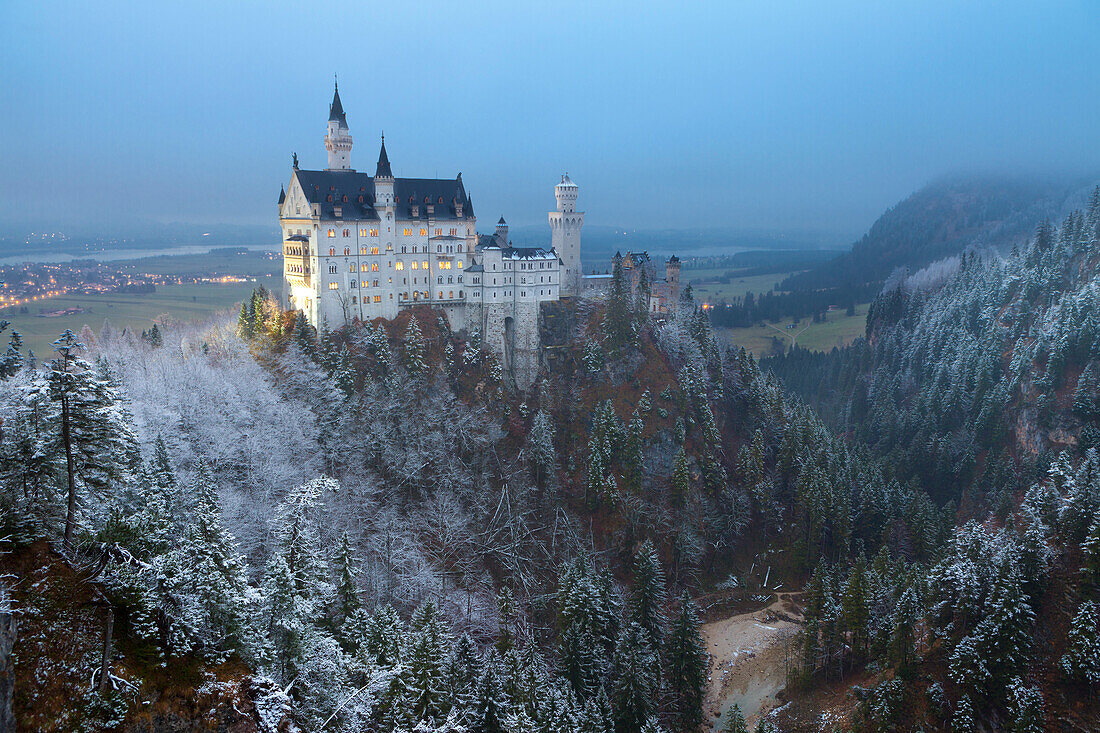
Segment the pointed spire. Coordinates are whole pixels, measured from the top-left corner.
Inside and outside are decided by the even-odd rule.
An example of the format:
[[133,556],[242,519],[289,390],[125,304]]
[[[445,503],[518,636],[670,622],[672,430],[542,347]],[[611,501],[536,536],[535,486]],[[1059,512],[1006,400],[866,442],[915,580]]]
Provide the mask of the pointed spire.
[[283,185],[281,185],[280,194],[278,202],[280,205],[284,203],[286,197],[285,193],[285,189]]
[[393,176],[384,141],[384,132],[382,133],[381,146],[376,171],[376,177],[385,177],[392,178]]
[[330,106],[330,114],[329,121],[337,121],[342,127],[347,128],[346,118],[339,95],[338,88],[338,83],[334,83],[334,95],[333,100]]

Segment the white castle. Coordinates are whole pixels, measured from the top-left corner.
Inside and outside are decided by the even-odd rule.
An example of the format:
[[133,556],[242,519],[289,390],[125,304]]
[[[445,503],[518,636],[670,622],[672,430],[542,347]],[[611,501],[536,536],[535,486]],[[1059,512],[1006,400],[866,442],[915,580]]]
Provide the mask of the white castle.
[[[608,276],[583,276],[581,264],[581,231],[585,214],[575,210],[579,189],[566,173],[555,187],[556,210],[549,213],[551,248],[511,246],[505,220],[501,216],[492,235],[478,235],[473,205],[459,172],[455,179],[395,178],[382,140],[374,177],[351,168],[352,138],[336,87],[324,139],[329,164],[325,170],[300,170],[296,154],[290,184],[281,192],[278,207],[283,238],[284,306],[303,312],[314,327],[335,329],[356,320],[393,319],[399,310],[423,303],[445,312],[453,330],[480,330],[486,347],[502,358],[504,368],[522,384],[533,380],[537,360],[540,304],[567,296],[591,296],[604,289]],[[653,311],[664,311],[665,299],[653,300]]]

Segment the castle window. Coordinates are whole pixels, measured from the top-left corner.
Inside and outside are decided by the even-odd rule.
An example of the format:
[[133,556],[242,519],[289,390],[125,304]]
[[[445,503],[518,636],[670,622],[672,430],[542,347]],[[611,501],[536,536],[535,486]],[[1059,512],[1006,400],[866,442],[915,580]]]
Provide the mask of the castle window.
[[442,245],[437,245],[437,253],[442,253]]
[[373,255],[379,255],[380,253],[379,247],[375,246],[370,248],[370,254]]
[[396,262],[394,266],[396,270],[403,270],[404,268],[404,263],[399,261],[397,262]]
[[368,229],[364,228],[360,228],[359,231],[359,236],[363,237],[367,236]]
[[411,264],[411,268],[415,270],[419,268],[418,267],[419,263],[417,261],[413,261]]
[[349,202],[348,201],[348,197],[345,194],[342,198],[342,202],[345,203]]
[[337,266],[335,265],[331,265],[330,264],[329,269],[330,274],[336,274],[337,272]]
[[356,289],[357,287],[357,281],[355,280],[351,280],[349,284],[349,289]]
[[459,296],[460,298],[464,298],[464,291],[460,290],[459,292]]
[[441,291],[439,291],[439,299],[442,300],[443,298],[443,292]]
[[378,264],[376,263],[372,263],[371,267],[371,271],[376,272],[378,271]]
[[440,275],[437,279],[437,283],[440,284],[444,283],[443,282],[443,277],[441,276]]
[[333,202],[334,200],[334,198],[332,194],[329,194],[327,197],[327,201],[329,202]]
[[407,227],[403,230],[404,237],[405,236],[411,236],[412,234],[412,229]]
[[435,231],[435,235],[438,236],[442,235],[442,228],[436,228]]
[[373,286],[376,287],[378,286],[379,282],[378,280],[374,280],[373,282]]
[[378,229],[370,229],[370,236],[374,237],[378,236]]
[[448,277],[448,284],[453,283],[453,277],[449,276]]
[[349,256],[350,254],[350,249],[349,247],[345,247],[344,250],[344,254],[345,256]]
[[430,269],[429,268],[429,265],[427,261],[424,261],[422,264],[422,268],[426,270]]
[[330,282],[328,286],[329,289],[334,291],[338,289],[338,283],[336,282]]
[[456,236],[457,234],[457,228],[450,228],[449,232],[450,236]]
[[460,259],[458,262],[457,260],[457,266],[460,270],[461,269],[463,268],[463,263]]
[[453,299],[454,297],[454,293],[453,291],[449,291],[448,293],[448,297],[449,299]]
[[438,199],[437,203],[439,204],[443,204],[444,202],[444,200],[442,196],[441,195]]
[[360,255],[366,255],[368,250],[367,249],[365,246],[360,248]]
[[[380,295],[376,295],[374,296],[373,297],[373,302],[376,303],[381,303],[382,299]],[[390,296],[392,300],[392,293]]]
[[427,236],[428,234],[428,229],[424,227],[423,227],[419,229],[420,236]]
[[428,204],[430,201],[430,197],[425,195],[423,203]]
[[352,296],[351,300],[353,305],[357,303],[357,299],[356,296]]
[[336,235],[335,229],[330,228],[327,233],[328,238],[334,238]]
[[357,267],[355,262],[349,264],[349,272],[353,273],[356,272]]

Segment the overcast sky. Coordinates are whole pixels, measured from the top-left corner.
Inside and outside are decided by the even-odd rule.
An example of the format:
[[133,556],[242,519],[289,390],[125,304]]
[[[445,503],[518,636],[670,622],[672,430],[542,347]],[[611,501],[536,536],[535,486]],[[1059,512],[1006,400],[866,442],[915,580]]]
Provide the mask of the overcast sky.
[[306,168],[324,168],[323,134],[335,71],[354,141],[352,166],[373,173],[382,129],[396,176],[450,177],[461,171],[485,229],[502,213],[514,224],[544,223],[558,175],[567,170],[579,186],[588,223],[640,228],[815,229],[855,236],[887,207],[931,179],[955,172],[1019,169],[1087,174],[1100,170],[1100,3],[1090,0],[1047,2],[936,0],[885,2],[726,0],[719,2],[430,2],[64,2],[0,0],[0,221],[155,221],[273,223],[279,186],[289,179],[292,150]]

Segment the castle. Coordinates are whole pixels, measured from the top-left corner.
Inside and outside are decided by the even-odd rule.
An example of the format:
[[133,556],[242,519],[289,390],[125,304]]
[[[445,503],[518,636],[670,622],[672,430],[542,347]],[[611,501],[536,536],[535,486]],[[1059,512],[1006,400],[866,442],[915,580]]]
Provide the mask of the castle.
[[[584,212],[575,211],[579,188],[566,174],[555,187],[556,210],[549,213],[551,247],[512,247],[504,217],[500,218],[492,235],[478,235],[472,200],[459,173],[454,179],[400,178],[393,175],[383,136],[373,177],[351,167],[353,141],[337,87],[334,91],[324,142],[329,162],[324,170],[301,170],[295,154],[290,183],[280,193],[278,207],[283,239],[284,280],[283,297],[285,308],[302,311],[316,328],[338,328],[353,321],[395,317],[400,309],[423,303],[444,312],[454,330],[479,330],[486,347],[501,358],[505,369],[519,384],[532,382],[537,365],[540,304],[566,296],[589,297],[606,290],[610,276],[583,276],[580,254]],[[675,298],[654,286],[653,312],[673,310],[679,294],[679,264],[676,260]],[[635,274],[650,263],[645,253],[628,255]],[[632,290],[638,286],[637,273],[631,280]]]

